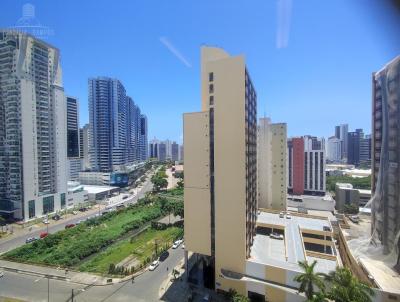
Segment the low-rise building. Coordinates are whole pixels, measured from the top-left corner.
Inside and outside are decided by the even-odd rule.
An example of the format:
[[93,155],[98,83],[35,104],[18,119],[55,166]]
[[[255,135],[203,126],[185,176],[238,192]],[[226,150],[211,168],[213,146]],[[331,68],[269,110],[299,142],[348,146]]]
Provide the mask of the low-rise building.
[[346,206],[353,206],[356,208],[360,207],[359,206],[360,194],[358,189],[354,189],[352,184],[346,183],[336,183],[335,187],[335,191],[336,209],[341,213],[345,212]]
[[287,200],[287,206],[293,208],[299,209],[299,212],[305,212],[305,210],[328,211],[332,213],[335,211],[335,201],[329,193],[327,193],[323,196],[301,195],[288,195]]
[[85,186],[84,184],[83,189],[88,192],[88,200],[91,201],[98,201],[104,199],[105,197],[112,196],[120,193],[120,188],[118,187],[104,186],[86,185]]

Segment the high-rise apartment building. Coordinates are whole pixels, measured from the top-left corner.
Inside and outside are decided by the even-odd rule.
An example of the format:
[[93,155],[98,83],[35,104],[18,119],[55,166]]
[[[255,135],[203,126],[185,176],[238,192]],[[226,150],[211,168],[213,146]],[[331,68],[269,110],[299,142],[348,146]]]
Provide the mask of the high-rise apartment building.
[[326,161],[325,154],[325,141],[323,138],[319,138],[307,135],[302,137],[294,138],[290,138],[288,141],[288,194],[300,195],[304,194],[311,195],[325,195],[326,187],[326,182],[325,165]]
[[352,164],[356,166],[359,166],[360,162],[360,140],[364,138],[364,134],[362,129],[356,129],[356,131],[352,132],[348,132],[348,137],[347,141],[348,141],[347,162],[348,164]]
[[385,254],[393,250],[399,252],[394,248],[399,246],[400,218],[400,56],[398,56],[379,71],[373,74],[372,79],[373,96],[372,101],[372,185],[373,200],[371,206],[372,212],[372,235],[376,242],[380,242],[383,246]]
[[28,220],[63,208],[66,204],[67,182],[67,106],[62,83],[62,74],[59,59],[59,50],[48,44],[29,35],[1,30],[0,35],[0,184],[0,211],[4,215],[18,219]]
[[340,162],[342,158],[342,141],[338,138],[336,136],[332,136],[328,138],[327,149],[327,159],[333,162]]
[[137,160],[143,161],[147,160],[148,156],[148,151],[147,147],[148,143],[148,130],[147,119],[146,115],[142,114],[140,116],[140,127],[139,134],[140,132],[139,143],[139,159]]
[[340,125],[335,127],[335,135],[341,142],[341,153],[342,151],[341,158],[343,160],[347,158],[347,150],[348,140],[347,142],[348,134],[348,124],[342,124]]
[[147,121],[144,116],[144,126],[143,131],[145,135],[141,135],[141,114],[140,109],[126,93],[125,88],[119,80],[105,77],[89,78],[89,93],[90,147],[89,145],[91,170],[106,172],[135,161],[142,160],[142,157],[146,157],[145,145],[147,140]]
[[89,170],[90,168],[89,148],[89,124],[85,124],[80,130],[80,156],[82,160],[82,170]]
[[287,169],[286,165],[287,159],[287,129],[286,124],[282,123],[275,124],[271,123],[269,118],[260,118],[258,128],[257,161],[258,198],[258,207],[279,210],[286,210],[287,184]]
[[159,161],[165,161],[167,158],[167,146],[165,142],[159,142],[158,145],[158,157],[157,157]]
[[360,165],[362,165],[365,167],[367,167],[371,165],[371,146],[372,148],[371,141],[371,135],[365,135],[365,137],[360,139],[359,158]]
[[179,154],[179,159],[180,161],[184,161],[184,146],[182,145],[180,145]]
[[154,139],[150,141],[149,146],[149,157],[152,158],[158,158],[158,148],[159,142],[158,140],[154,138]]
[[177,142],[172,142],[171,147],[171,160],[174,162],[179,160],[179,144],[175,143]]
[[82,161],[80,155],[80,140],[79,117],[79,107],[77,98],[66,96],[67,108],[67,140],[68,174],[68,180],[78,180],[79,176],[82,166]]
[[257,128],[256,93],[245,64],[244,56],[230,56],[222,49],[210,47],[201,47],[201,80],[202,112],[184,114],[185,183],[185,246],[187,250],[197,254],[205,277],[206,286],[227,291],[238,286],[237,282],[223,277],[222,270],[227,269],[241,273],[246,273],[245,261],[250,255],[250,249],[255,231],[255,222],[257,214]]

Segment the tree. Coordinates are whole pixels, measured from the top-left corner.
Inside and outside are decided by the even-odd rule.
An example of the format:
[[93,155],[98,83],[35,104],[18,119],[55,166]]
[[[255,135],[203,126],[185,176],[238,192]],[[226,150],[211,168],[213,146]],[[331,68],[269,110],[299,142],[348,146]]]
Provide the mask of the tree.
[[299,282],[300,286],[298,290],[301,293],[305,293],[306,297],[308,301],[315,301],[315,288],[317,288],[323,293],[325,289],[325,285],[323,280],[324,274],[320,273],[314,273],[314,269],[317,262],[315,259],[310,266],[306,261],[299,261],[299,265],[305,272],[295,276],[294,281]]
[[168,184],[168,181],[164,178],[160,177],[156,175],[154,176],[153,176],[151,180],[153,184],[153,190],[156,192],[158,192],[162,190],[163,189],[167,188]]
[[374,291],[366,284],[358,280],[347,267],[337,267],[335,271],[332,272],[324,278],[330,283],[330,290],[327,294],[328,298],[337,302],[345,302],[349,301],[356,302],[370,302],[372,301],[371,297],[374,295]]
[[179,217],[184,218],[184,205],[183,201],[176,201],[174,205],[173,212],[175,216],[181,216]]

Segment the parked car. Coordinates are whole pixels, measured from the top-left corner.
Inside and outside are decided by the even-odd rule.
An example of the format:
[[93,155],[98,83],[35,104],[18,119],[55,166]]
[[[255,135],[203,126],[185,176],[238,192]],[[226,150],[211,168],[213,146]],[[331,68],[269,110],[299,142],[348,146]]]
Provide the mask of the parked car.
[[3,277],[4,277],[4,272],[2,271],[0,271],[0,278]]
[[77,215],[79,213],[76,211],[72,211],[73,216],[74,215]]
[[52,217],[52,219],[56,221],[57,221],[61,219],[60,215],[57,214]]
[[49,224],[49,222],[47,218],[45,218],[45,220],[44,218],[42,222],[45,224]]
[[183,243],[182,248],[183,249],[185,249],[185,245]]
[[204,295],[202,299],[202,302],[208,302],[212,301],[211,297],[209,293],[208,293]]
[[286,219],[291,219],[293,217],[289,214],[286,214]]
[[353,223],[357,223],[358,225],[359,221],[359,217],[356,215],[351,215],[353,216],[349,216],[349,218]]
[[279,216],[280,218],[284,218],[284,212],[280,212]]
[[270,235],[270,238],[281,240],[285,239],[283,238],[285,237],[281,234],[274,232],[273,231]]
[[175,242],[172,247],[172,249],[177,249],[179,245],[177,242]]
[[88,211],[87,210],[87,208],[85,207],[83,207],[78,210],[82,212]]
[[331,232],[331,228],[328,226],[323,226],[323,230],[326,231]]
[[41,233],[40,234],[40,238],[42,239],[48,236],[49,235],[48,232],[43,232]]
[[72,228],[76,226],[75,224],[71,223],[72,224],[67,224],[65,227],[65,229]]
[[150,266],[149,265],[149,270],[152,271],[153,271],[159,266],[159,262],[160,261],[156,260],[155,261],[154,260]]
[[30,243],[35,241],[38,239],[34,237],[29,237],[26,239],[26,243]]

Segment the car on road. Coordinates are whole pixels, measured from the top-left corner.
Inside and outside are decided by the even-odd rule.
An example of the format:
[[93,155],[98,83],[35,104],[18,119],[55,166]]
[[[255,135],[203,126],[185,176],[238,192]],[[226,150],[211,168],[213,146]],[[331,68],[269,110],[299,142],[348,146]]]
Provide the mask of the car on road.
[[175,242],[172,247],[172,249],[177,249],[179,245],[179,244]]
[[72,211],[73,216],[74,215],[77,215],[79,213],[76,211]]
[[280,212],[279,216],[280,218],[284,218],[284,212]]
[[165,251],[160,255],[159,260],[159,261],[163,261],[168,258],[169,254],[169,252],[167,251]]
[[88,211],[87,210],[87,208],[85,207],[83,207],[78,210],[82,212]]
[[4,277],[4,272],[2,271],[0,271],[0,278],[3,277]]
[[42,239],[48,236],[50,234],[47,232],[43,232],[41,233],[40,234],[40,238]]
[[185,245],[183,243],[182,248],[183,249],[185,249]]
[[273,232],[270,234],[270,238],[281,240],[285,239],[284,238],[284,237],[283,235],[276,232]]
[[47,218],[45,218],[45,220],[44,218],[42,222],[45,224],[49,224],[49,222]]
[[201,301],[204,302],[208,302],[212,301],[211,297],[209,293],[208,293],[204,295]]
[[28,237],[25,242],[28,243],[35,242],[33,241],[39,240],[37,238],[33,237]]
[[149,267],[149,271],[153,271],[159,266],[159,262],[160,261],[156,260],[154,261],[153,261],[151,265]]
[[286,214],[286,219],[291,219],[293,217],[289,214]]
[[76,226],[76,225],[72,223],[70,224],[65,225],[65,229],[67,229],[72,228]]
[[57,221],[61,219],[60,215],[57,214],[52,217],[52,219],[56,221]]

